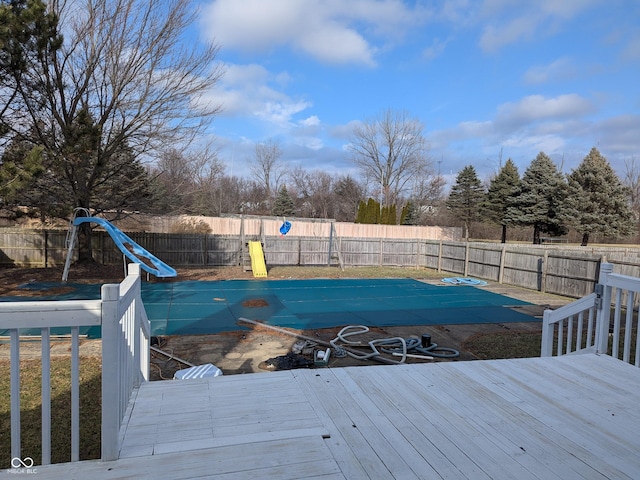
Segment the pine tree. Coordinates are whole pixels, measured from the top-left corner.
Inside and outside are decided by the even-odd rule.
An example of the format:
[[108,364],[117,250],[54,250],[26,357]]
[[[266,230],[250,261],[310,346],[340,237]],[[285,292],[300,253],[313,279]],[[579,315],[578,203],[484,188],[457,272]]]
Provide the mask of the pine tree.
[[508,159],[496,177],[491,180],[483,207],[483,212],[487,219],[497,224],[502,226],[501,243],[506,243],[506,237],[507,227],[509,223],[507,212],[509,199],[513,196],[520,182],[520,178],[517,168],[511,159]]
[[457,175],[456,182],[452,187],[448,198],[446,204],[453,215],[458,218],[464,223],[465,233],[465,239],[468,240],[470,223],[480,218],[480,206],[484,200],[485,192],[481,182],[478,177],[474,167],[470,165],[463,168]]
[[564,221],[563,209],[567,193],[567,186],[563,176],[554,163],[544,152],[540,152],[527,169],[514,196],[509,198],[506,219],[507,223],[529,226],[533,226],[533,244],[541,244],[541,232],[556,236],[565,235],[568,231]]
[[568,183],[569,191],[565,213],[568,223],[582,234],[582,245],[586,247],[591,233],[599,233],[606,236],[625,236],[632,233],[634,226],[633,213],[630,206],[630,192],[623,185],[607,161],[596,148],[592,148],[589,154],[584,158],[582,162],[568,177]]
[[272,214],[276,216],[294,216],[296,212],[294,202],[290,196],[285,185],[279,191],[274,203]]
[[408,201],[403,208],[401,215],[400,225],[418,225],[418,212],[416,207],[414,203],[410,201]]

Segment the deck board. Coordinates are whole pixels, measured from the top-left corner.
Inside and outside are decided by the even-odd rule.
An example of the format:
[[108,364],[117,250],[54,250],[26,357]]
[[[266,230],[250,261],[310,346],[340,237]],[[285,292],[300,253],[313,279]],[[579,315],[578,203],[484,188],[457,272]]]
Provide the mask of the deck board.
[[38,467],[47,478],[91,478],[95,480],[111,478],[225,478],[412,479],[497,479],[540,480],[575,478],[604,479],[632,479],[640,472],[640,409],[636,408],[640,392],[640,369],[606,356],[587,354],[561,357],[403,365],[387,365],[299,370],[221,377],[202,380],[154,382],[140,387],[126,428],[120,459],[114,462],[97,461]]

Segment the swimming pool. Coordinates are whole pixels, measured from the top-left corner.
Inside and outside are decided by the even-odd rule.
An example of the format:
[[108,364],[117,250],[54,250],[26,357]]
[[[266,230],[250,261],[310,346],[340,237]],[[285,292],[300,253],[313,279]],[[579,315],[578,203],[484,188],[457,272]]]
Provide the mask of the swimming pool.
[[[371,327],[384,327],[404,325],[438,325],[531,322],[538,319],[510,308],[528,303],[473,286],[432,285],[412,279],[341,279],[195,281],[142,283],[142,297],[151,326],[152,335],[186,335],[213,334],[247,328],[238,324],[240,316],[272,325],[300,329],[316,329],[350,325],[365,325]],[[64,286],[71,287],[69,292],[53,296],[41,296],[38,300],[96,299],[100,296],[100,285],[64,283],[31,283],[23,287],[37,290]],[[92,337],[99,336],[99,328],[94,327],[82,333]],[[3,297],[1,301],[24,301],[25,297]]]

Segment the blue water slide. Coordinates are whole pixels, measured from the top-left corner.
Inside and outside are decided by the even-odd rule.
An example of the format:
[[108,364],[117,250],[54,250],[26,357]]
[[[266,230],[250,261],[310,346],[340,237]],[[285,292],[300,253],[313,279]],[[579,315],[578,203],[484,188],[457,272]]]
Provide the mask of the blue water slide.
[[173,277],[177,276],[176,270],[162,261],[142,247],[111,223],[103,218],[93,217],[76,217],[73,222],[74,227],[84,223],[94,223],[103,227],[111,237],[120,250],[132,261],[139,264],[142,269],[158,277]]

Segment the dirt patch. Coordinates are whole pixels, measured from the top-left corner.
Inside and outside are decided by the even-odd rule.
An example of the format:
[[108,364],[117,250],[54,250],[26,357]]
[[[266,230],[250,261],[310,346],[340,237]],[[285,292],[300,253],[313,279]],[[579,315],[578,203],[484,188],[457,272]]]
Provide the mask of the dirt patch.
[[249,300],[243,301],[241,305],[245,307],[252,308],[266,307],[270,305],[269,304],[266,300],[262,299],[253,299]]

